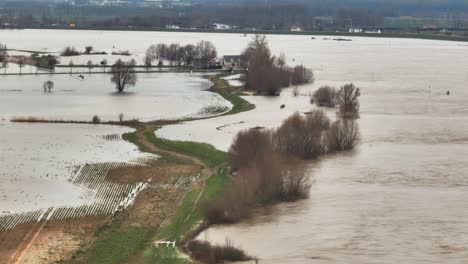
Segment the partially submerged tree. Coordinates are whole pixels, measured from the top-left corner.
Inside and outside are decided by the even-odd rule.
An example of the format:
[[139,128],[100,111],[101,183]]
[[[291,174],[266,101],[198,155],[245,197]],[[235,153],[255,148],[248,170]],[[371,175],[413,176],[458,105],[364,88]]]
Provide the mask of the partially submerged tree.
[[314,80],[314,76],[312,71],[302,65],[299,65],[294,67],[292,71],[291,82],[292,85],[299,85],[313,82]]
[[49,81],[44,82],[43,84],[43,88],[44,92],[48,92],[50,93],[54,86],[54,83],[53,82],[49,80]]
[[91,72],[91,70],[92,70],[94,66],[91,60],[88,60],[87,65],[88,70],[89,68],[89,72]]
[[106,72],[106,68],[108,63],[107,59],[103,59],[100,63],[101,67],[102,65],[105,73]]
[[356,121],[352,119],[339,119],[333,123],[331,127],[327,133],[327,140],[328,152],[333,152],[337,151],[350,150],[354,148],[359,141],[360,137],[359,127]]
[[25,65],[25,61],[24,57],[20,57],[22,58],[19,58],[18,63],[18,65],[20,69],[20,76],[22,73],[22,69]]
[[301,115],[300,113],[296,113],[286,119],[273,135],[273,140],[275,148],[281,152],[297,156],[297,157],[305,159],[312,159],[317,157],[323,153],[325,149],[324,140],[325,132],[330,128],[330,121],[323,111],[319,110],[315,110],[305,115]]
[[335,88],[330,86],[322,86],[314,92],[312,96],[313,100],[317,106],[331,107],[335,107],[336,103],[337,92]]
[[74,63],[71,59],[69,63],[70,71],[69,73],[72,74],[73,67],[74,65]]
[[129,86],[133,86],[136,84],[137,78],[135,70],[136,61],[132,60],[128,62],[123,61],[119,58],[112,66],[110,71],[111,77],[111,82],[115,83],[116,90],[121,93]]
[[278,57],[272,55],[265,36],[261,35],[256,35],[241,55],[241,64],[245,65],[247,69],[245,78],[246,88],[256,91],[259,93],[271,95],[280,95],[281,89],[292,85],[298,85],[306,83],[313,82],[314,80],[312,71],[302,66],[297,66],[293,68],[287,66],[285,56],[283,53]]
[[7,60],[8,54],[8,50],[6,44],[4,44],[0,43],[0,62],[3,62]]
[[4,69],[4,74],[6,74],[6,72],[8,65],[8,60],[6,59],[2,62],[2,66]]
[[338,92],[337,97],[337,102],[339,106],[339,113],[338,113],[341,118],[359,118],[359,103],[358,98],[360,95],[360,89],[355,86],[354,84],[350,83],[342,86]]

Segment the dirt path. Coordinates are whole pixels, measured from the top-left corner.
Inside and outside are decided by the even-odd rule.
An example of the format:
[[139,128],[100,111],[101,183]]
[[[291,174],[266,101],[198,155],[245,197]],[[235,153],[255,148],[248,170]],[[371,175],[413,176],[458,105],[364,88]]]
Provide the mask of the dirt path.
[[176,152],[172,151],[168,151],[157,147],[156,145],[149,141],[145,135],[147,132],[154,133],[156,128],[152,126],[149,126],[144,128],[137,131],[136,134],[139,143],[152,152],[158,154],[165,154],[187,160],[189,160],[193,163],[201,167],[201,176],[196,183],[203,182],[216,172],[216,171],[219,166],[215,168],[210,168],[207,166],[200,160],[194,157]]

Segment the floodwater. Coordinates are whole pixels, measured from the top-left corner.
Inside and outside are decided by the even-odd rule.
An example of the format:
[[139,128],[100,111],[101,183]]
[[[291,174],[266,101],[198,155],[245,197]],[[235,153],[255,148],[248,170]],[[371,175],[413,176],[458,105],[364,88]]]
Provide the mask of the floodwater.
[[[294,41],[278,36],[271,36],[270,41],[274,53],[282,51],[316,70],[317,83],[299,89],[304,96],[325,84],[339,86],[352,81],[362,89],[360,126],[363,140],[355,151],[325,157],[310,164],[310,174],[314,182],[309,199],[295,203],[278,205],[267,212],[259,210],[253,219],[236,225],[212,227],[198,237],[216,243],[223,243],[227,237],[247,252],[260,258],[262,263],[465,263],[468,259],[468,211],[465,204],[468,199],[468,125],[468,48],[465,44],[435,41],[353,38],[353,42],[341,43],[319,39]],[[208,142],[227,151],[233,136],[240,130],[257,126],[274,127],[293,112],[311,110],[307,96],[293,97],[289,88],[278,98],[244,97],[258,106],[254,111],[236,115],[166,127],[156,133],[167,138]],[[286,109],[280,110],[280,104],[286,104]],[[327,110],[329,116],[334,117],[333,111]]]
[[[203,109],[209,106],[221,106],[229,108],[231,104],[217,94],[205,91],[211,83],[198,74],[174,73],[143,73],[138,75],[138,84],[123,95],[115,93],[109,75],[87,75],[83,81],[73,75],[48,75],[0,76],[0,162],[2,166],[0,173],[0,215],[12,212],[16,213],[52,207],[77,206],[90,203],[84,189],[74,185],[69,180],[79,168],[87,163],[120,162],[141,161],[148,156],[138,151],[135,146],[120,139],[121,134],[133,131],[130,129],[116,126],[12,123],[8,121],[15,117],[33,117],[57,120],[77,120],[90,121],[95,114],[102,120],[118,120],[121,112],[125,120],[137,119],[142,120],[173,119],[191,116],[206,116],[211,114]],[[47,80],[53,80],[54,88],[51,93],[44,93],[41,84]],[[106,138],[118,138],[109,142]]]
[[[294,111],[310,111],[308,94],[324,84],[339,86],[352,81],[362,89],[360,126],[363,141],[355,151],[326,157],[310,164],[310,174],[314,181],[309,199],[294,203],[277,205],[267,212],[259,210],[253,219],[237,225],[213,227],[198,238],[222,243],[227,237],[251,254],[258,256],[265,263],[466,263],[468,259],[468,212],[465,207],[468,196],[468,178],[466,174],[468,150],[468,69],[468,45],[464,43],[405,39],[353,38],[351,42],[339,42],[318,37],[314,40],[307,36],[268,36],[273,53],[285,52],[289,64],[303,64],[314,69],[317,80],[315,84],[301,87],[302,96],[293,97],[290,89],[286,89],[279,98],[245,97],[258,107],[250,112],[165,127],[157,132],[160,136],[173,139],[207,142],[227,151],[233,137],[239,130],[257,126],[274,127]],[[8,45],[20,49],[36,49],[56,52],[68,45],[82,46],[93,45],[96,50],[129,49],[137,61],[141,62],[144,51],[151,44],[160,42],[193,43],[203,39],[213,41],[221,55],[239,54],[250,38],[235,34],[203,34],[197,33],[69,31],[25,30],[21,31],[2,31],[1,36]],[[286,109],[280,109],[280,104],[286,104]],[[327,110],[330,116],[334,116],[333,111]]]
[[[93,116],[97,115],[103,120],[118,120],[121,112],[126,120],[139,119],[144,121],[160,119],[173,119],[191,116],[204,116],[210,113],[205,113],[204,108],[208,106],[224,106],[229,107],[231,104],[218,95],[204,90],[209,89],[210,82],[199,74],[181,73],[143,73],[137,75],[137,85],[129,88],[125,94],[116,94],[114,86],[110,81],[110,76],[101,74],[85,74],[84,80],[75,75],[24,75],[0,76],[0,118],[23,117],[31,116],[40,118],[90,121]],[[42,84],[48,80],[54,81],[53,93],[43,93]]]
[[85,197],[87,189],[74,185],[69,181],[77,172],[80,166],[85,164],[121,161],[141,161],[152,156],[139,152],[133,144],[119,140],[107,140],[105,136],[118,135],[133,131],[133,129],[115,126],[97,125],[62,124],[52,124],[4,123],[0,122],[0,163],[2,167],[0,173],[0,215],[13,212],[18,213],[52,207],[67,206],[77,206],[88,202]]

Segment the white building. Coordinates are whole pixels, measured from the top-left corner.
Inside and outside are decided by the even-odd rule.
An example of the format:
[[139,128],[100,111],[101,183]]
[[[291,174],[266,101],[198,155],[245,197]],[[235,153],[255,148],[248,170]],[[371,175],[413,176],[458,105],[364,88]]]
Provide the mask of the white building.
[[232,29],[232,26],[225,24],[217,23],[213,23],[215,24],[212,24],[214,29],[219,30],[225,30]]
[[294,26],[290,28],[290,31],[293,32],[301,32],[302,31],[301,27],[297,26]]
[[176,25],[166,25],[166,28],[169,29],[180,29],[180,26]]
[[349,31],[349,33],[361,33],[364,31],[360,28],[350,28]]

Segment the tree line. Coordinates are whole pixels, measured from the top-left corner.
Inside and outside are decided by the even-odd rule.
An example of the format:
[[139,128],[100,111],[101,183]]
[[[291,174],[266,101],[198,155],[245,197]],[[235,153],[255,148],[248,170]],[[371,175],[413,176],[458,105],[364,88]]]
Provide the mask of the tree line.
[[176,65],[178,66],[183,65],[190,66],[194,65],[199,66],[206,67],[210,61],[216,58],[218,53],[216,48],[212,42],[203,40],[195,44],[189,44],[182,46],[176,42],[168,45],[163,43],[154,44],[149,47],[145,53],[144,62],[147,67],[151,66],[156,61],[159,66],[163,65],[165,60],[172,66]]

